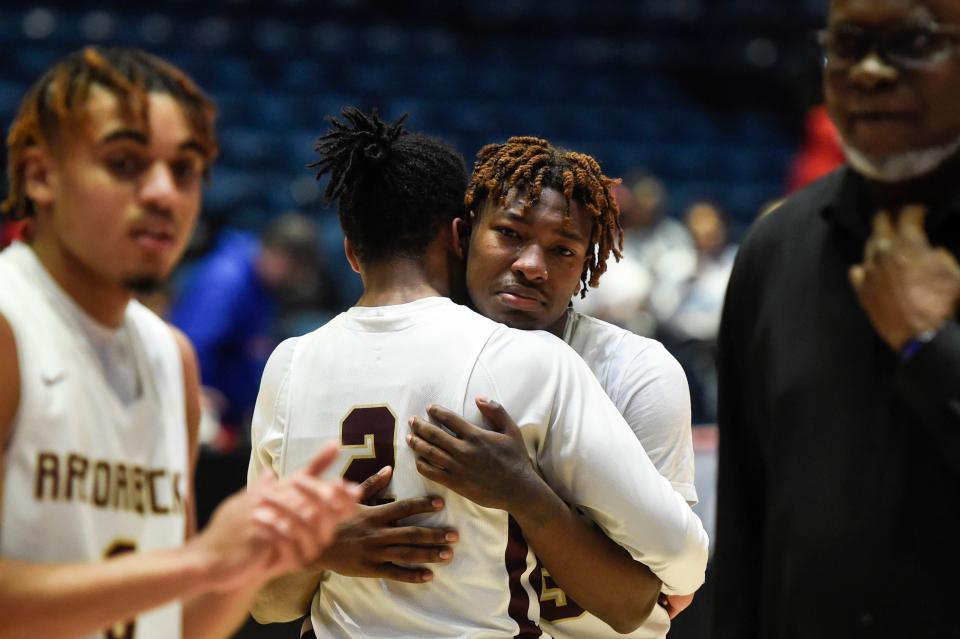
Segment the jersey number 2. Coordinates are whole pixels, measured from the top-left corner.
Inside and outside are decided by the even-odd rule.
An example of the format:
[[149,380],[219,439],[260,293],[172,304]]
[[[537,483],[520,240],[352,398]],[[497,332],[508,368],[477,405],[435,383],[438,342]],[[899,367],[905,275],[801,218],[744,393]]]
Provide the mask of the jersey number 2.
[[395,465],[395,444],[396,418],[390,408],[384,405],[372,406],[354,407],[341,422],[341,448],[352,453],[349,460],[342,473],[343,478],[359,484],[379,471],[382,467]]

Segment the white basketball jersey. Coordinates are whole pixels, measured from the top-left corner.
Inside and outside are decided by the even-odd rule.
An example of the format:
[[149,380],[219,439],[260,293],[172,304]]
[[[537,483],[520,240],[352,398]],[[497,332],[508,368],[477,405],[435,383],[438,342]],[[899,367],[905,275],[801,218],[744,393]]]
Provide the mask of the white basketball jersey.
[[[129,303],[123,322],[141,386],[139,397],[125,405],[109,385],[76,314],[84,312],[58,287],[27,245],[14,244],[0,255],[0,312],[12,327],[17,347],[21,381],[21,399],[4,454],[4,478],[0,524],[0,557],[42,563],[93,562],[118,553],[167,549],[182,545],[185,537],[188,460],[182,361],[172,332],[163,321],[137,302]],[[182,634],[181,604],[172,603],[93,635],[89,639],[177,639]]]
[[313,333],[282,344],[268,364],[255,413],[250,481],[269,468],[282,477],[296,471],[322,446],[333,439],[342,445],[339,461],[331,472],[359,482],[388,464],[395,467],[389,495],[401,499],[436,493],[447,503],[441,512],[410,519],[413,524],[454,527],[461,533],[451,564],[432,567],[435,579],[428,584],[405,584],[386,580],[349,578],[334,574],[324,582],[312,605],[312,623],[318,637],[475,637],[538,636],[540,578],[533,555],[505,511],[483,508],[422,477],[415,468],[415,456],[405,442],[410,415],[424,415],[428,404],[437,403],[461,412],[472,423],[484,423],[473,399],[481,394],[502,403],[521,428],[528,450],[548,482],[564,500],[586,511],[608,534],[679,590],[693,590],[702,583],[708,541],[699,520],[648,459],[642,447],[579,356],[551,334],[510,330],[444,298],[427,298],[399,306],[350,309]]
[[[697,495],[694,483],[694,454],[692,445],[690,396],[686,377],[680,365],[659,342],[639,336],[614,325],[576,312],[571,309],[568,313],[563,338],[583,358],[634,432],[657,469],[691,505],[696,503]],[[658,605],[640,628],[626,635],[618,635],[609,625],[580,607],[562,591],[545,571],[541,596],[541,623],[555,639],[598,639],[621,636],[637,639],[663,639],[671,627],[667,611]]]

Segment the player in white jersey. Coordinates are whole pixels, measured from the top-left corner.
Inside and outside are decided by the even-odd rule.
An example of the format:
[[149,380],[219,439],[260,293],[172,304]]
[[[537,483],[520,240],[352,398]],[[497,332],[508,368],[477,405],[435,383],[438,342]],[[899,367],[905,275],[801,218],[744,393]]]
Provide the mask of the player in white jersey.
[[[559,257],[572,240],[562,235],[567,204],[562,197],[562,170],[554,177],[556,189],[546,188],[543,200],[554,207],[537,205],[525,214],[523,229],[508,219],[490,217],[501,241],[473,243],[469,254],[472,294],[481,300],[512,268],[527,274],[519,277],[535,280],[541,298],[550,302],[525,311],[482,304],[481,310],[511,326],[552,330],[580,353],[647,450],[658,469],[692,505],[697,500],[693,479],[693,455],[690,433],[690,405],[686,379],[677,361],[658,343],[568,309],[568,302],[579,284],[586,286],[587,269],[569,268],[569,259]],[[545,627],[558,636],[606,637],[615,631],[637,637],[663,637],[669,628],[669,620],[688,604],[692,595],[661,597],[663,604],[647,618],[649,608],[638,604],[646,584],[645,575],[621,555],[601,546],[593,553],[578,551],[549,563],[562,569],[555,574],[545,573],[540,583],[542,617]],[[397,554],[396,547],[378,537],[389,534],[392,540],[400,536],[387,509],[414,506],[403,501],[368,511],[369,524],[342,536],[333,547],[339,565],[361,566],[362,574],[418,583],[423,565],[440,560],[437,554],[428,550],[441,548],[443,530],[405,528],[403,539],[408,544],[421,544],[422,550],[405,545],[403,568],[383,560]],[[526,158],[540,158],[530,169],[573,168],[566,158],[575,158],[580,170],[573,180],[575,194],[569,210],[582,234],[576,243],[600,242],[593,229],[616,229],[616,211],[605,180],[593,160],[584,155],[558,151],[538,138],[517,138],[504,145],[491,145],[491,150],[514,153],[516,159],[531,149]],[[495,477],[477,477],[489,497]],[[596,272],[602,272],[607,254],[598,247]],[[500,159],[490,152],[477,164],[479,169]],[[518,185],[525,186],[535,182],[535,172],[519,178]],[[515,246],[539,245],[540,258]],[[514,201],[509,208],[516,214],[523,213],[522,203]],[[476,171],[474,185],[491,178]],[[585,213],[592,207],[600,214],[594,219]],[[558,587],[561,572],[567,592]],[[486,210],[474,202],[474,210]]]
[[333,448],[309,461],[303,473],[287,482],[271,480],[226,500],[204,532],[187,541],[193,527],[193,467],[196,458],[199,404],[196,362],[188,341],[131,297],[163,281],[181,256],[200,210],[200,182],[215,154],[212,104],[182,72],[137,49],[86,50],[66,56],[34,84],[23,102],[8,139],[9,192],[2,213],[33,218],[34,236],[29,245],[16,243],[0,254],[0,613],[0,637],[176,638],[228,636],[243,619],[250,600],[262,582],[313,559],[331,535],[334,524],[350,514],[357,491],[316,477],[333,458]]
[[[690,423],[690,401],[685,377],[677,361],[658,343],[573,311],[568,301],[579,289],[597,285],[609,252],[619,247],[619,228],[609,180],[590,156],[555,148],[545,140],[533,137],[515,137],[502,144],[489,145],[480,151],[466,199],[469,214],[461,225],[467,253],[467,283],[471,300],[484,315],[518,328],[547,330],[563,338],[584,358],[660,471],[691,504],[696,502]],[[623,560],[614,556],[581,557],[586,563],[575,568],[564,566],[563,574],[545,573],[541,585],[541,613],[543,625],[555,637],[608,637],[618,633],[644,638],[665,637],[670,619],[691,601],[691,594],[667,596],[646,620],[628,613],[634,573]],[[488,500],[511,483],[481,470],[492,465],[477,449],[459,451],[474,456],[473,462],[450,487],[461,492],[472,490]],[[447,416],[440,422],[467,433],[473,428],[455,416]],[[569,255],[589,253],[595,246],[594,261],[583,266]],[[438,434],[434,443],[456,458],[457,452]]]
[[[519,532],[529,530],[578,545],[582,538],[603,537],[575,517],[543,480],[549,481],[560,496],[584,509],[614,538],[679,593],[699,587],[705,565],[706,535],[681,496],[658,474],[631,431],[580,358],[552,335],[512,331],[446,299],[462,269],[453,258],[452,223],[466,179],[458,156],[445,145],[349,109],[346,124],[338,122],[319,144],[321,173],[332,172],[327,196],[339,197],[348,257],[364,281],[365,292],[356,306],[309,335],[284,343],[273,355],[265,373],[255,417],[251,480],[267,469],[282,475],[297,469],[305,456],[330,439],[341,441],[340,471],[347,477],[365,478],[383,466],[395,466],[390,494],[399,500],[433,493],[445,500],[444,510],[417,518],[419,524],[459,528],[460,540],[450,562],[434,570],[431,583],[412,585],[377,579],[360,580],[331,573],[314,598],[310,616],[317,636],[460,637],[536,636],[539,598],[529,582],[536,561]],[[420,475],[413,451],[403,443],[410,429],[406,416],[422,413],[428,403],[445,404],[478,421],[481,407],[507,406],[521,424],[519,446],[527,455],[510,499],[480,506]],[[317,580],[300,584],[312,593]],[[473,403],[480,394],[492,399]]]

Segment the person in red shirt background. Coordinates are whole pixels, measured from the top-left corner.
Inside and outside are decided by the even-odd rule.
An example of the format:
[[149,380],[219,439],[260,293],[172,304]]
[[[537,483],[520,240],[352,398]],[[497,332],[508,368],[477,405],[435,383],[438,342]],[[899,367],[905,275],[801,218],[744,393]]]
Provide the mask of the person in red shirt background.
[[822,104],[811,109],[806,115],[804,143],[799,152],[792,161],[788,177],[787,192],[791,193],[824,176],[843,164],[844,158],[837,131],[825,108]]
[[31,232],[29,220],[0,220],[0,249],[4,248],[14,241],[18,240],[25,241],[29,239]]

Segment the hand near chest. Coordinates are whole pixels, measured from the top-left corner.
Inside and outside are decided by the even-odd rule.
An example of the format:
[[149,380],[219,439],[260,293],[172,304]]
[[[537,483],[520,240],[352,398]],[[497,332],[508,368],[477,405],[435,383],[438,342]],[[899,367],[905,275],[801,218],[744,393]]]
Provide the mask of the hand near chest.
[[877,212],[873,221],[873,231],[866,244],[862,263],[852,266],[849,273],[851,283],[861,305],[879,336],[894,350],[900,352],[909,341],[927,332],[935,331],[955,315],[960,296],[960,265],[949,251],[931,245],[924,229],[925,209],[919,206],[906,206],[894,220],[886,211]]

